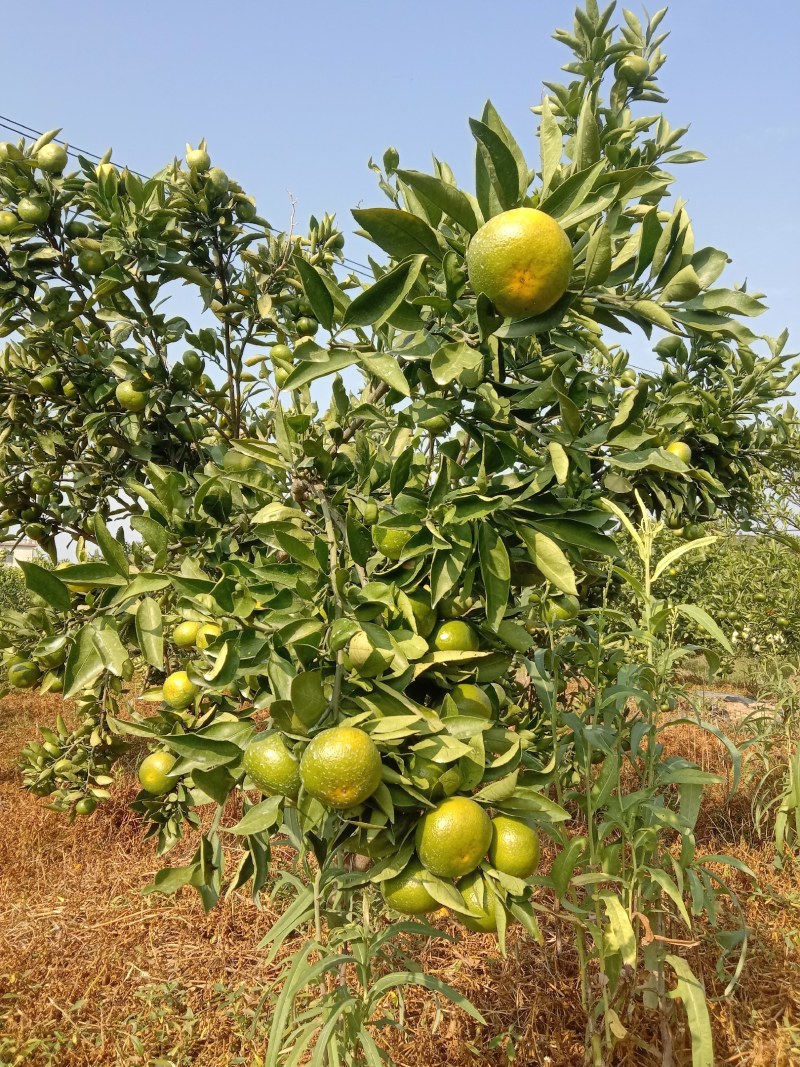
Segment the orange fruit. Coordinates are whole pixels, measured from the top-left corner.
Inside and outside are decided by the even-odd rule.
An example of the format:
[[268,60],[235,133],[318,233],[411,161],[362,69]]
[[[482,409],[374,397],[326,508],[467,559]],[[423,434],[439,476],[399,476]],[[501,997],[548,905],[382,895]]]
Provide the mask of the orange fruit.
[[264,794],[286,796],[295,799],[298,795],[301,783],[299,761],[287,748],[281,735],[275,732],[265,737],[251,742],[245,750],[243,761],[244,769],[256,787]]
[[478,803],[464,796],[455,796],[449,798],[423,816],[417,825],[415,838],[417,853],[422,864],[433,874],[447,878],[457,878],[477,868],[486,855],[492,836],[491,821],[485,811]]
[[689,467],[691,465],[692,455],[691,448],[683,441],[677,440],[671,442],[666,446],[665,450],[676,457]]
[[418,860],[413,859],[400,874],[381,883],[381,889],[385,902],[393,909],[403,914],[414,915],[427,914],[438,909],[440,905],[427,890],[423,881],[424,869]]
[[497,815],[492,821],[492,839],[489,849],[489,858],[493,866],[500,872],[520,878],[527,878],[535,871],[539,863],[540,851],[539,837],[536,831],[522,820],[504,815]]
[[118,404],[125,410],[131,412],[142,412],[146,406],[148,399],[148,392],[136,389],[133,383],[129,380],[123,380],[116,386],[115,393]]
[[138,775],[139,781],[143,789],[154,795],[163,795],[172,789],[175,780],[169,775],[176,761],[176,757],[167,751],[157,751],[147,756],[142,762],[139,768]]
[[489,719],[492,715],[493,707],[490,699],[486,692],[476,685],[467,683],[459,683],[450,691],[449,696],[457,704],[459,714]]
[[201,623],[187,620],[180,623],[176,626],[173,632],[173,642],[179,648],[184,649],[194,647],[198,633],[201,627]]
[[367,733],[355,727],[338,726],[322,731],[311,740],[302,756],[300,770],[303,785],[307,792],[328,807],[335,809],[346,809],[362,804],[374,793],[381,781],[382,769],[380,754],[375,744]]
[[198,629],[196,634],[195,643],[197,648],[203,650],[207,649],[214,640],[221,635],[222,631],[221,627],[215,624],[202,624]]
[[39,678],[39,669],[33,661],[29,660],[23,660],[22,662],[18,662],[9,667],[7,674],[9,683],[16,688],[23,689],[29,689],[35,686]]
[[650,67],[648,61],[642,56],[631,54],[621,59],[615,68],[616,75],[631,87],[640,87],[650,74]]
[[478,650],[480,645],[478,636],[470,624],[459,620],[452,620],[441,624],[436,630],[433,637],[433,648],[437,651],[463,651],[474,652]]
[[496,216],[479,229],[470,242],[467,252],[467,268],[471,284],[476,294],[484,293],[503,316],[518,317],[542,314],[551,308],[565,293],[571,276],[573,257],[569,239],[557,221],[542,211],[525,207],[507,211]]
[[190,680],[186,671],[177,671],[170,674],[165,680],[162,686],[162,698],[169,707],[175,710],[183,710],[190,706],[199,692],[199,688]]
[[62,173],[66,166],[68,161],[68,154],[66,149],[62,145],[51,142],[42,147],[36,154],[36,164],[43,172],[53,174],[58,174]]

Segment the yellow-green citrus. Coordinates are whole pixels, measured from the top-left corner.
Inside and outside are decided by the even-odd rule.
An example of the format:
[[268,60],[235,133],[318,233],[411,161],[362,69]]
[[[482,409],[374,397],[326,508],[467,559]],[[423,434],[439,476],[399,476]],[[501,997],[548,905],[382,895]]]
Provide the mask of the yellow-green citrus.
[[412,535],[411,531],[399,528],[390,528],[379,526],[373,526],[373,543],[380,554],[392,561],[400,561],[406,545]]
[[650,67],[648,62],[643,56],[632,54],[622,59],[615,67],[616,75],[631,87],[640,87],[650,74]]
[[493,710],[491,701],[485,690],[473,684],[467,683],[459,683],[453,687],[449,694],[450,698],[456,703],[459,713],[463,715],[486,718],[490,718]]
[[457,887],[466,905],[474,914],[470,915],[458,912],[457,916],[464,926],[475,932],[497,932],[497,917],[496,910],[498,905],[495,897],[491,890],[487,887],[480,871],[475,871],[462,880]]
[[116,386],[115,395],[118,403],[124,410],[132,412],[141,412],[146,406],[148,399],[148,392],[136,389],[133,383],[128,380],[123,380]]
[[154,795],[163,795],[172,789],[175,780],[169,775],[176,761],[176,757],[170,753],[163,751],[157,751],[147,756],[141,763],[138,773],[139,781],[143,789]]
[[497,815],[492,821],[492,838],[489,850],[489,859],[497,871],[520,878],[527,878],[537,869],[540,856],[540,844],[537,832],[522,820],[504,815]]
[[165,680],[162,687],[162,698],[169,707],[175,710],[184,710],[192,703],[199,692],[199,688],[190,680],[186,671],[177,671],[170,674]]
[[10,234],[16,229],[19,220],[15,214],[10,210],[0,210],[0,236],[5,236]]
[[571,276],[573,257],[570,242],[565,232],[556,220],[538,209],[524,207],[506,211],[496,216],[479,229],[470,242],[467,253],[467,266],[471,284],[476,293],[484,293],[504,316],[518,317],[542,314],[551,308],[565,293]]
[[464,651],[473,652],[478,650],[480,646],[478,635],[469,623],[458,620],[452,620],[441,624],[436,630],[433,636],[433,648],[437,651]]
[[665,450],[680,460],[688,466],[691,465],[692,455],[691,448],[683,441],[678,440],[670,442],[667,446]]
[[194,647],[201,625],[199,622],[191,621],[187,620],[180,623],[176,626],[173,632],[173,642],[178,648],[185,649]]
[[188,166],[191,170],[202,172],[207,171],[210,167],[211,161],[209,153],[203,148],[196,148],[187,147],[185,159]]
[[107,263],[106,259],[102,253],[94,249],[84,249],[79,253],[78,260],[78,267],[85,273],[92,276],[100,274],[106,269]]
[[375,744],[367,733],[355,727],[337,726],[323,731],[311,740],[302,756],[300,770],[303,785],[308,793],[330,808],[345,809],[360,805],[374,793],[381,781],[382,769],[380,754]]
[[36,685],[40,674],[39,669],[33,661],[29,660],[23,660],[12,665],[8,670],[8,680],[10,684],[16,688],[23,689],[29,689]]
[[475,604],[474,598],[457,595],[442,599],[438,605],[438,612],[443,619],[456,619],[461,617],[467,613]]
[[225,454],[223,458],[223,466],[226,471],[234,473],[243,473],[252,470],[257,461],[252,457],[244,454],[233,449],[229,449]]
[[17,206],[17,213],[22,221],[33,224],[37,224],[45,222],[48,218],[50,213],[50,205],[48,201],[41,197],[32,196],[20,199]]
[[577,616],[580,606],[579,601],[573,595],[566,595],[561,597],[548,599],[544,605],[541,612],[543,620],[550,625],[560,622],[570,621]]
[[423,594],[419,593],[408,597],[416,623],[419,635],[425,638],[429,637],[435,627],[437,619],[437,613],[432,607],[429,599]]
[[42,171],[52,174],[59,174],[63,171],[67,164],[68,156],[66,149],[61,145],[50,142],[42,147],[36,154],[36,164]]
[[487,852],[492,835],[491,821],[483,808],[473,800],[462,796],[454,796],[449,798],[423,816],[417,825],[415,838],[417,853],[422,864],[432,873],[441,877],[456,878],[468,873],[478,867]]
[[426,914],[436,910],[441,906],[431,895],[423,883],[424,869],[418,861],[412,860],[400,874],[382,883],[381,888],[385,902],[393,909],[403,914],[414,915]]
[[89,796],[84,796],[75,804],[75,814],[83,816],[90,816],[96,810],[98,803],[96,798]]
[[357,632],[350,641],[348,647],[348,654],[353,669],[362,677],[368,678],[376,677],[389,669],[396,653],[387,640],[386,647],[376,647],[372,642],[368,634],[362,630]]
[[221,635],[222,629],[218,624],[202,624],[198,629],[196,634],[195,643],[197,648],[203,650],[207,649],[214,640]]
[[287,748],[281,735],[276,732],[262,738],[251,742],[244,751],[243,767],[256,787],[264,794],[284,796],[296,799],[300,788],[300,763]]

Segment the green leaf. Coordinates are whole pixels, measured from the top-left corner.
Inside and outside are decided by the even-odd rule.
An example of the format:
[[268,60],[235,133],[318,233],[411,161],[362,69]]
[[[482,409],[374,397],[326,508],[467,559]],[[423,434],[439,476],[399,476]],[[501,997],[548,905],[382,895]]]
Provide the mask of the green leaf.
[[116,620],[107,616],[95,621],[92,625],[92,635],[95,646],[100,655],[104,667],[115,676],[128,678],[132,676],[132,666],[128,652],[119,635]]
[[425,256],[414,256],[384,275],[352,301],[345,315],[345,326],[362,326],[371,325],[376,328],[386,321],[405,298],[413,287],[425,262]]
[[407,397],[411,396],[409,386],[404,374],[395,357],[390,355],[359,353],[359,361],[370,374],[378,378],[400,394]]
[[[443,253],[437,234],[428,223],[416,215],[404,210],[388,208],[374,208],[370,209],[355,209],[352,213],[358,224],[367,232],[374,242],[393,258],[399,261],[417,255],[429,256],[436,260],[441,260]],[[352,322],[356,322],[349,309],[346,318]]]
[[502,540],[492,525],[487,522],[479,523],[478,534],[478,545],[482,579],[486,595],[486,621],[492,629],[497,631],[507,607],[510,588],[510,563],[507,551]]
[[288,390],[297,389],[317,379],[339,371],[358,362],[358,354],[352,351],[339,349],[331,351],[328,359],[324,361],[301,361],[294,368],[284,384],[284,389]]
[[577,595],[577,589],[574,571],[564,553],[557,544],[544,534],[526,526],[520,525],[517,532],[525,544],[531,560],[548,580],[565,593]]
[[483,379],[483,356],[481,352],[462,342],[453,342],[441,346],[433,355],[430,367],[432,376],[438,385],[448,385],[456,381],[468,388],[475,388]]
[[587,523],[568,518],[545,518],[537,520],[534,524],[535,528],[546,534],[570,545],[574,545],[603,555],[614,556],[618,555],[619,551],[613,538],[599,531]]
[[659,561],[653,572],[652,579],[654,582],[668,568],[680,558],[689,552],[704,548],[709,546],[718,540],[718,536],[714,535],[695,540],[679,546],[668,553]]
[[687,962],[681,958],[671,954],[666,954],[665,959],[676,973],[678,980],[676,988],[668,992],[669,998],[681,1000],[686,1012],[692,1044],[692,1067],[714,1067],[714,1056],[711,1024],[705,991],[701,982],[696,978]]
[[687,265],[678,271],[669,281],[664,288],[660,296],[660,301],[664,303],[673,302],[682,302],[696,297],[701,290],[702,285],[692,265]]
[[147,662],[157,669],[163,669],[164,652],[163,631],[161,610],[157,601],[151,598],[144,598],[138,606],[136,614],[136,626],[137,640],[143,656]]
[[597,181],[605,166],[602,160],[587,169],[573,174],[540,202],[539,209],[551,215],[557,219],[561,219],[581,206],[596,185]]
[[238,835],[244,835],[259,834],[275,825],[279,818],[283,798],[279,796],[272,796],[250,808],[234,826],[227,828],[227,832]]
[[78,636],[72,645],[66,662],[64,684],[64,699],[68,699],[78,694],[90,686],[103,672],[103,662],[93,640],[93,633],[91,625],[85,625],[79,632]]
[[231,763],[241,759],[242,751],[238,745],[232,742],[196,734],[170,734],[163,739],[169,747],[180,755],[185,761],[202,768],[209,768]]
[[603,285],[611,272],[612,254],[612,247],[609,226],[604,221],[593,233],[587,248],[586,262],[585,289]]
[[605,911],[608,923],[608,927],[604,930],[605,941],[611,950],[620,954],[623,964],[635,969],[637,953],[637,941],[630,917],[616,893],[610,890],[601,890],[597,895],[601,901]]
[[483,223],[479,207],[474,198],[437,177],[412,170],[398,170],[397,175],[404,182],[424,195],[447,215],[471,234],[475,233]]
[[294,263],[300,275],[306,297],[313,310],[315,317],[325,329],[330,330],[333,324],[334,310],[333,299],[317,269],[299,254],[294,256]]
[[594,102],[592,93],[587,93],[579,116],[577,130],[574,143],[574,152],[573,171],[578,172],[583,171],[595,164],[600,158],[600,142],[598,126],[594,111]]
[[547,311],[539,315],[513,320],[499,327],[495,332],[497,337],[510,339],[533,336],[550,331],[558,327],[575,298],[574,294],[567,292]]
[[524,191],[520,191],[520,185],[517,164],[513,154],[500,135],[485,123],[471,118],[468,124],[478,144],[478,152],[483,161],[487,175],[501,208],[505,210],[515,207],[519,203]]
[[567,479],[569,472],[569,458],[567,453],[563,446],[558,441],[552,441],[548,443],[548,450],[558,484],[563,486]]
[[563,151],[563,137],[561,129],[553,114],[548,96],[543,101],[539,131],[542,174],[542,196],[546,199],[555,178],[559,172]]
[[702,608],[694,604],[678,604],[675,609],[686,617],[691,619],[724,648],[730,653],[734,652],[727,637],[710,615]]
[[105,522],[97,511],[94,516],[94,531],[97,538],[98,545],[105,561],[119,574],[126,579],[129,574],[129,567],[123,546],[111,534]]
[[19,565],[24,575],[26,587],[33,593],[43,598],[51,608],[59,612],[69,611],[71,599],[69,590],[56,574],[32,562],[20,561]]
[[516,163],[518,179],[518,186],[520,197],[524,196],[529,184],[530,172],[522,150],[510,130],[504,122],[490,100],[486,101],[482,115],[482,122],[497,134],[510,152]]

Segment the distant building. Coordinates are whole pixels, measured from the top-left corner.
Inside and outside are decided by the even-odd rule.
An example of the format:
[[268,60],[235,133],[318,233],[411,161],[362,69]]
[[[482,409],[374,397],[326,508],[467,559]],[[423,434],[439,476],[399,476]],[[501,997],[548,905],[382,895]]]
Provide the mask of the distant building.
[[24,562],[30,562],[34,560],[39,548],[36,542],[28,539],[24,539],[17,542],[10,541],[0,542],[0,565],[10,566],[21,561]]

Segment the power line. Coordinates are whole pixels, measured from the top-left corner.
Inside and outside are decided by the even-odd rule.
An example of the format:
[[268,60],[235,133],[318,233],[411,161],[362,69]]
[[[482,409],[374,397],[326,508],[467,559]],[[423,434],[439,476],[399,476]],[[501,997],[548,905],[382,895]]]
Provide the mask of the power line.
[[[30,135],[34,135],[37,139],[43,136],[43,132],[7,116],[0,115],[0,127],[27,140]],[[99,161],[103,158],[100,154],[76,146],[58,137],[53,137],[53,142],[64,146],[69,154],[77,158],[81,155]],[[346,257],[342,257],[345,264],[366,277],[372,278],[373,274],[366,265]],[[142,172],[123,164],[123,168],[145,180],[150,177]],[[247,223],[243,223],[243,227],[257,232],[259,228]],[[277,233],[275,227],[267,223],[267,228]]]

